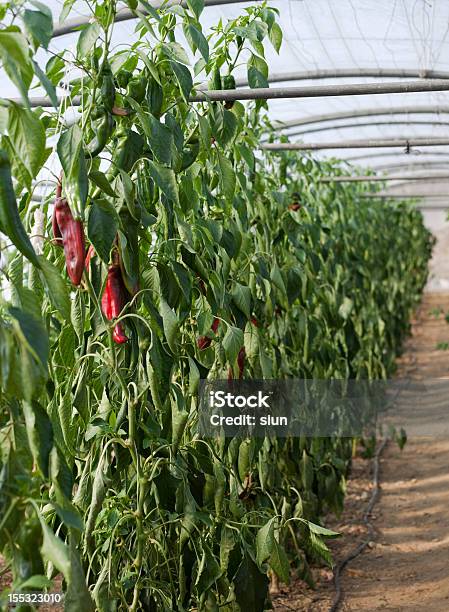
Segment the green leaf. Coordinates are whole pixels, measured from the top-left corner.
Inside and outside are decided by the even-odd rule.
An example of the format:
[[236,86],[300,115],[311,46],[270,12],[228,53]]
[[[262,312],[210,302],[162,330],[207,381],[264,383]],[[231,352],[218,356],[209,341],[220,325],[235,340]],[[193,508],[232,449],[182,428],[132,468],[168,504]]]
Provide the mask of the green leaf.
[[112,188],[110,183],[108,179],[104,173],[98,170],[91,170],[89,173],[89,179],[98,187],[99,187],[102,192],[109,196],[113,198],[118,198],[117,194]]
[[86,583],[78,552],[73,542],[73,537],[70,541],[70,547],[54,534],[49,527],[36,507],[36,511],[41,524],[43,535],[43,543],[40,550],[44,559],[51,562],[55,568],[63,574],[68,586],[65,598],[65,608],[71,610],[83,610],[83,612],[93,612],[93,604]]
[[235,304],[243,313],[249,320],[251,313],[251,289],[247,286],[242,285],[236,282],[233,287],[231,292],[233,300]]
[[160,297],[159,307],[160,313],[162,317],[165,336],[168,344],[170,348],[173,353],[178,353],[178,348],[176,343],[180,324],[176,315],[164,299],[165,298]]
[[204,0],[187,0],[187,4],[190,9],[195,15],[198,20],[201,14],[204,9],[205,3],[204,5]]
[[75,333],[72,325],[66,325],[62,330],[59,336],[59,351],[62,363],[65,368],[70,368],[74,365],[75,361]]
[[79,344],[82,344],[84,336],[85,311],[85,307],[82,292],[78,291],[71,302],[71,323],[76,334],[78,339]]
[[39,260],[23,225],[19,214],[11,174],[11,168],[8,156],[4,150],[0,148],[0,231],[5,234],[22,254],[33,263],[36,267],[40,267]]
[[19,585],[19,589],[22,591],[26,589],[32,590],[34,591],[46,588],[52,587],[53,582],[43,575],[35,574],[29,578]]
[[217,135],[217,139],[222,146],[224,147],[233,140],[237,133],[238,126],[238,122],[236,117],[233,112],[224,109],[223,118],[223,122],[222,127]]
[[[28,189],[31,189],[31,185],[32,181],[40,170],[46,158],[45,146],[46,142],[45,131],[43,124],[34,113],[12,102],[9,109],[8,126],[8,134],[10,143],[15,155],[22,165],[26,172],[22,177]],[[15,170],[14,161],[13,157],[13,167]]]
[[218,151],[219,163],[220,174],[221,180],[221,187],[224,195],[228,201],[232,202],[233,197],[235,192],[236,182],[236,178],[233,166],[229,159],[220,151]]
[[190,62],[186,52],[181,44],[174,42],[170,42],[166,43],[162,43],[162,47],[167,57],[177,63],[183,64],[187,66],[190,65]]
[[51,12],[45,5],[41,5],[41,10],[36,11],[25,9],[23,15],[23,19],[25,27],[29,35],[38,43],[43,47],[47,49],[53,33],[53,25]]
[[71,312],[70,300],[66,282],[65,282],[57,268],[48,260],[43,256],[38,257],[40,263],[41,271],[47,287],[50,300],[54,308],[60,313],[64,320],[69,321]]
[[170,65],[173,71],[182,93],[183,97],[186,102],[188,101],[193,85],[193,80],[191,74],[189,70],[186,66],[174,61],[170,61]]
[[197,28],[192,24],[190,24],[187,29],[191,39],[193,41],[194,45],[200,52],[206,62],[210,61],[209,60],[209,46],[207,41],[203,33]]
[[252,365],[256,364],[259,357],[260,351],[259,332],[255,326],[251,322],[247,322],[244,332],[244,343],[246,355],[249,361]]
[[152,115],[143,111],[139,104],[132,99],[129,99],[129,103],[136,112],[141,126],[144,131],[156,160],[167,166],[171,166],[171,150],[173,142],[173,136],[171,130]]
[[276,517],[273,517],[261,528],[259,530],[256,537],[256,559],[259,566],[260,566],[269,559],[273,552],[275,544],[274,529],[277,519]]
[[118,217],[115,208],[106,200],[95,200],[92,205],[89,212],[87,233],[89,239],[93,245],[99,257],[107,264],[109,263],[110,253],[118,228]]
[[198,368],[194,359],[189,356],[188,358],[189,364],[189,393],[193,395],[195,394],[198,388],[199,383],[200,379],[200,373]]
[[353,309],[353,302],[349,297],[345,297],[342,303],[339,308],[338,312],[341,317],[346,321],[349,317]]
[[310,491],[312,488],[314,477],[313,461],[311,457],[307,453],[305,449],[303,451],[303,455],[300,462],[300,468],[301,478],[303,486],[306,491]]
[[50,455],[53,445],[53,431],[51,422],[47,413],[41,405],[37,402],[30,402],[24,401],[22,404],[29,446],[35,463],[39,469],[44,478],[48,478],[49,474],[49,461]]
[[16,85],[20,92],[23,101],[26,107],[29,108],[28,90],[31,84],[33,76],[33,67],[30,56],[28,44],[22,33],[4,28],[0,32],[0,57],[4,69],[11,81]]
[[270,276],[271,279],[276,288],[284,295],[288,294],[287,293],[283,277],[279,267],[276,263],[272,265]]
[[237,146],[239,152],[242,157],[245,161],[251,171],[253,171],[255,166],[255,158],[253,153],[246,145],[242,144]]
[[188,413],[185,409],[184,402],[180,397],[178,392],[175,389],[176,399],[171,397],[172,435],[171,441],[174,452],[176,452],[182,439],[188,419]]
[[65,63],[63,57],[59,56],[52,56],[48,61],[46,65],[45,70],[46,75],[52,84],[54,86],[58,85],[64,75],[65,67]]
[[45,73],[33,59],[33,65],[35,73],[44,88],[52,103],[54,108],[57,109],[59,105],[55,87]]
[[269,562],[270,566],[282,582],[289,584],[290,574],[290,566],[287,555],[283,547],[274,539],[273,551],[270,557]]
[[155,183],[168,199],[172,200],[177,204],[179,204],[178,186],[177,184],[175,175],[172,169],[167,168],[156,163],[148,160],[147,165],[151,176]]
[[247,553],[240,565],[234,580],[235,596],[238,604],[241,610],[255,612],[263,612],[268,591],[268,577],[260,571],[257,566]]
[[256,68],[253,65],[248,68],[248,83],[251,88],[265,88],[270,87],[266,77]]
[[46,560],[51,562],[65,577],[69,576],[71,570],[69,549],[67,545],[51,531],[39,513],[39,517],[43,533],[43,543],[41,547],[41,551],[42,555]]
[[9,314],[18,322],[21,331],[23,335],[23,340],[27,343],[45,371],[47,370],[47,366],[49,351],[48,335],[42,321],[36,319],[29,314],[31,313],[26,313],[14,307],[10,307],[8,310]]
[[88,190],[88,182],[83,145],[83,138],[81,129],[78,124],[74,124],[61,133],[57,146],[57,151],[65,176],[64,186],[67,199],[74,217],[78,219],[82,218]]
[[233,364],[237,357],[238,353],[244,344],[244,335],[242,330],[233,326],[229,325],[226,332],[222,342],[225,353],[229,363]]
[[63,505],[53,502],[53,505],[59,517],[67,527],[74,529],[80,532],[82,532],[84,528],[84,523],[76,507],[67,499],[64,498]]
[[341,534],[337,532],[333,531],[329,529],[316,524],[309,521],[307,521],[307,525],[308,525],[310,531],[317,535],[332,538],[340,537]]
[[82,31],[78,39],[77,46],[77,59],[83,59],[87,56],[98,40],[101,34],[101,29],[100,25],[96,22],[92,22],[85,27]]
[[278,23],[274,22],[269,33],[269,37],[272,44],[278,54],[282,45],[283,39],[283,35],[282,30]]
[[222,572],[219,564],[209,547],[203,542],[202,544],[203,552],[198,567],[198,572],[195,584],[199,593],[202,594],[212,587],[220,577]]
[[76,0],[64,0],[62,11],[61,11],[59,19],[59,23],[63,23],[70,13],[71,10]]

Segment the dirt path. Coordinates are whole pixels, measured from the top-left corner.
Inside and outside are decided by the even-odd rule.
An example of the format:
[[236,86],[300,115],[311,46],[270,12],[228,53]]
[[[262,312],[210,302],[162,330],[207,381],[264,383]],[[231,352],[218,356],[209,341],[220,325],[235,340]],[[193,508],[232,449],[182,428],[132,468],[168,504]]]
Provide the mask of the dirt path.
[[[391,442],[380,462],[382,493],[372,518],[376,531],[375,539],[367,550],[349,565],[343,576],[344,602],[340,609],[353,612],[383,610],[445,612],[449,611],[449,437],[410,438],[403,451]],[[445,342],[449,343],[449,326],[444,317],[449,311],[449,294],[426,294],[413,327],[413,333],[400,360],[400,370],[412,368],[412,376],[418,379],[449,378],[449,350],[442,348]],[[360,541],[366,532],[360,523],[370,490],[369,462],[359,459],[354,464],[353,477],[349,483],[347,505],[340,520],[329,519],[328,524],[342,533],[342,538],[334,543],[332,550],[337,561],[345,557]],[[325,569],[316,569],[318,587],[314,592],[299,581],[275,600],[275,612],[307,611],[319,612],[328,610],[334,595],[332,576]],[[449,393],[444,398],[448,404]]]

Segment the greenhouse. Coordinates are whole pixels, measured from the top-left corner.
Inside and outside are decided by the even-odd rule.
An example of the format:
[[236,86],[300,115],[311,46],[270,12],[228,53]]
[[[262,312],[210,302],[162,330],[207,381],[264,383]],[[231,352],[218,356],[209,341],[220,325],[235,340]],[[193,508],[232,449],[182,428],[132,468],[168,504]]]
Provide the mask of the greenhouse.
[[449,434],[449,223],[449,4],[441,0],[16,0],[0,4],[0,604],[2,610],[201,612],[447,610],[449,598],[448,482]]

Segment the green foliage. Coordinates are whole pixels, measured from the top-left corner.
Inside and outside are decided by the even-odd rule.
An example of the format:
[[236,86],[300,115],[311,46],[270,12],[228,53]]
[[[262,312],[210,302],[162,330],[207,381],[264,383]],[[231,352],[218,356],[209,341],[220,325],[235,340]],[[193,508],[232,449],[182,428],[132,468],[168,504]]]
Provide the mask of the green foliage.
[[[282,39],[275,12],[264,1],[206,35],[199,21],[204,1],[188,0],[185,7],[173,7],[138,15],[136,40],[130,48],[113,50],[110,43],[116,2],[94,2],[96,20],[79,33],[76,58],[68,51],[47,64],[45,78],[49,92],[59,81],[66,62],[83,73],[70,83],[70,95],[81,97],[81,121],[67,128],[58,112],[33,112],[26,108],[35,49],[48,43],[52,23],[45,8],[33,1],[39,15],[23,14],[25,33],[6,28],[0,32],[0,55],[9,76],[20,88],[26,109],[10,104],[2,154],[1,229],[12,244],[5,288],[12,294],[0,302],[0,552],[13,568],[13,590],[48,587],[42,576],[63,573],[67,610],[108,609],[262,611],[268,603],[268,570],[286,583],[293,568],[308,580],[307,560],[318,557],[332,562],[324,540],[337,535],[319,526],[324,509],[341,512],[353,440],[341,438],[240,440],[201,440],[197,435],[199,379],[234,376],[240,351],[245,346],[244,378],[386,378],[391,371],[426,279],[431,242],[419,212],[408,204],[361,198],[373,185],[321,183],[321,176],[344,173],[339,161],[321,162],[294,154],[254,154],[263,135],[272,133],[263,104],[188,103],[195,79],[232,86],[232,71],[246,53],[251,86],[265,86],[268,74],[263,45],[269,41],[278,52]],[[75,216],[86,221],[87,239],[95,249],[80,286],[68,288],[63,251],[53,244],[49,233],[51,206],[42,207],[48,218],[41,254],[36,255],[30,242],[31,184],[45,163],[47,138],[57,134],[63,189]],[[100,307],[108,266],[118,252],[129,299],[119,316],[129,341],[119,346],[112,341],[110,326]],[[176,40],[176,25],[183,27],[191,55]],[[62,20],[69,15],[73,1],[65,0]],[[101,142],[101,158],[90,145]],[[99,135],[99,122],[109,130]]]

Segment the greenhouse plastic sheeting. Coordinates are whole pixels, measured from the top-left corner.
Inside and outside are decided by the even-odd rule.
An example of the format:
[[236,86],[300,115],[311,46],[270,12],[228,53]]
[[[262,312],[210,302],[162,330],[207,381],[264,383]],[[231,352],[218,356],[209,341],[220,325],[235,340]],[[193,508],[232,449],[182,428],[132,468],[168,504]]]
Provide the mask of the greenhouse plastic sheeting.
[[[329,71],[371,69],[376,70],[395,69],[416,71],[416,77],[405,80],[413,80],[426,71],[449,71],[449,2],[445,0],[273,0],[270,5],[280,10],[280,23],[284,33],[284,42],[279,55],[270,47],[266,53],[271,75],[277,75],[324,70]],[[387,112],[382,116],[342,119],[314,125],[325,129],[304,134],[293,128],[285,131],[292,134],[292,139],[307,142],[371,138],[449,137],[449,92],[420,93],[277,100],[269,102],[270,114],[273,120],[290,121],[332,113],[357,111],[377,107]],[[413,150],[409,156],[401,150],[352,150],[320,152],[316,156],[337,155],[364,165],[383,167],[419,161],[449,163],[449,146],[426,147],[424,156],[420,150]],[[202,17],[205,31],[219,21],[234,17],[249,7],[247,2],[229,5],[206,7]],[[399,77],[364,77],[356,76],[295,81],[277,81],[275,86],[357,83],[364,83],[393,80],[400,81]],[[126,45],[135,35],[136,19],[116,24],[113,41],[116,46]],[[75,46],[78,33],[73,33],[53,39],[50,45],[51,52]],[[433,111],[426,114],[407,113],[391,116],[388,109],[426,105]],[[76,2],[68,18],[86,14],[86,2]],[[57,23],[63,1],[49,0],[46,4],[50,7]],[[4,96],[17,94],[2,75],[2,91]],[[41,50],[38,55],[39,64],[44,65],[49,55]],[[244,65],[237,76],[245,78]],[[35,95],[42,93],[36,88]]]

